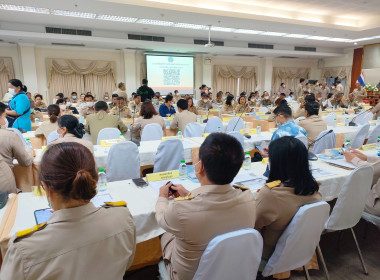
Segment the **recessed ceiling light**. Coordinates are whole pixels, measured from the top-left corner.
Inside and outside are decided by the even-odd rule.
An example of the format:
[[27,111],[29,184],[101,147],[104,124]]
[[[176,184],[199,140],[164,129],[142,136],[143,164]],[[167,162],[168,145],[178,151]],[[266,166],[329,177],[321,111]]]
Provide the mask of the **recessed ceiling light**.
[[231,28],[227,28],[223,27],[212,26],[211,29],[212,31],[227,32],[232,32],[236,29]]
[[362,38],[351,40],[351,42],[356,42],[365,41],[373,39],[376,39],[373,37],[364,37],[366,38]]
[[264,32],[259,35],[274,36],[282,36],[287,35],[287,33],[273,32]]
[[61,10],[51,10],[51,14],[56,15],[63,16],[74,17],[83,18],[87,18],[92,19],[96,17],[96,14],[92,13],[75,12],[71,11]]
[[4,4],[0,4],[0,9],[3,10],[14,11],[27,12],[44,14],[48,14],[50,13],[49,9],[43,8],[33,7],[27,6],[23,6]]
[[140,19],[135,23],[146,24],[152,25],[165,26],[172,26],[174,23],[175,22],[163,21],[158,20],[144,19]]
[[185,23],[176,23],[172,26],[174,27],[181,28],[193,29],[200,30],[207,30],[208,28],[208,26],[204,25],[191,24]]
[[317,40],[325,40],[330,39],[330,37],[316,36],[311,36],[304,39]]
[[340,38],[330,38],[326,39],[327,41],[342,42],[347,42],[351,41],[350,39]]
[[96,18],[100,20],[114,21],[119,22],[135,22],[139,19],[136,18],[126,17],[121,16],[105,15],[98,15]]
[[250,34],[260,34],[264,32],[264,31],[253,30],[245,29],[237,29],[233,32],[237,33]]
[[288,34],[283,37],[296,38],[305,38],[309,37],[309,35],[297,34]]

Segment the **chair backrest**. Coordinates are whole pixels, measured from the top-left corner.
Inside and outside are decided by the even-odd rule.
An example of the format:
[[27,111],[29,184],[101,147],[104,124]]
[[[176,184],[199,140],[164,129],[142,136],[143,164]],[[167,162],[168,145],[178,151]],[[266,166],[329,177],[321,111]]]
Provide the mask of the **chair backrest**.
[[99,145],[101,140],[118,139],[120,138],[120,134],[121,134],[120,130],[116,128],[104,128],[99,131],[97,141],[97,145]]
[[145,126],[142,132],[141,139],[141,141],[148,141],[161,140],[163,136],[163,132],[162,128],[159,124],[155,123],[153,123]]
[[116,143],[110,148],[107,159],[107,170],[106,175],[108,183],[109,182],[139,178],[140,178],[140,163],[139,152],[138,148],[136,144],[130,141],[126,141],[124,142]]
[[380,125],[377,125],[374,129],[370,134],[368,138],[367,143],[368,144],[376,143],[378,138],[380,135]]
[[365,207],[365,203],[370,191],[373,177],[373,168],[370,166],[362,166],[355,169],[346,180],[340,192],[337,200],[329,218],[324,227],[329,230],[341,230],[350,228],[356,225],[359,221]]
[[298,117],[295,121],[295,122],[297,125],[299,121],[305,119],[305,117],[301,116],[303,117]]
[[364,142],[368,134],[368,133],[370,126],[369,124],[366,124],[360,127],[359,128],[351,142],[351,145],[353,149],[356,149],[363,145]]
[[333,149],[335,146],[336,140],[336,136],[334,132],[332,132],[327,135],[326,134],[331,130],[325,130],[320,133],[316,139],[321,139],[318,141],[316,141],[313,147],[312,152],[315,154],[319,154],[323,152],[324,150],[329,149]]
[[206,248],[200,260],[198,268],[193,279],[194,280],[211,280],[230,279],[249,280],[256,279],[256,276],[261,259],[263,244],[262,238],[259,232],[251,228],[247,228],[219,235],[212,239]]
[[13,131],[18,135],[22,142],[25,148],[27,146],[26,139],[25,139],[20,131],[21,130],[19,130],[15,128],[6,128],[9,130]]
[[194,122],[186,125],[184,133],[184,137],[202,137],[203,135],[203,127],[198,123]]
[[324,226],[329,214],[330,206],[324,201],[302,206],[295,215],[290,223],[280,237],[273,253],[261,274],[265,277],[278,273],[280,273],[304,266],[312,257],[319,242]]
[[304,135],[298,135],[294,138],[296,138],[302,142],[306,147],[307,149],[308,147],[308,140],[306,136]]
[[181,140],[177,138],[170,138],[163,141],[158,147],[157,152],[155,156],[154,163],[154,172],[160,172],[174,170],[178,169],[182,159],[184,161],[184,148]]
[[244,151],[244,137],[240,132],[236,131],[233,131],[226,133],[234,137],[241,143],[243,149]]
[[326,115],[325,120],[328,126],[332,126],[335,118],[336,119],[337,119],[337,115],[334,113],[330,113]]
[[51,132],[48,136],[46,140],[47,140],[47,144],[48,144],[53,141],[57,140],[59,137],[59,136],[56,130],[55,130]]
[[220,127],[223,132],[224,128],[223,130],[223,124],[222,120],[218,117],[213,117],[209,119],[208,120],[206,124],[205,131],[203,132],[207,133],[211,133],[216,132],[218,131],[218,127]]
[[363,113],[357,116],[355,120],[354,119],[354,123],[358,124],[359,125],[363,123],[367,123],[368,121],[372,120],[374,115],[373,114],[372,112],[366,112],[364,113]]
[[237,131],[238,131],[244,128],[244,122],[242,118],[237,117],[233,117],[229,122],[226,129],[226,132]]

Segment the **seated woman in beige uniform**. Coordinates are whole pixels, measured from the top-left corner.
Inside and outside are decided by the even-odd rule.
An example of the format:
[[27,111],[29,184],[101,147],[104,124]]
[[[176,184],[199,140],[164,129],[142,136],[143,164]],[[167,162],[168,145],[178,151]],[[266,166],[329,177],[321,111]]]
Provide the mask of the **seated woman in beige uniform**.
[[9,248],[5,256],[0,275],[0,279],[122,279],[125,272],[131,265],[134,258],[136,242],[136,234],[134,221],[124,201],[111,203],[99,208],[95,207],[90,200],[95,196],[98,178],[93,155],[88,149],[77,143],[59,143],[48,148],[43,157],[40,168],[40,181],[46,193],[46,198],[54,212],[47,222],[36,226],[29,230],[19,232],[12,237],[9,243]]
[[269,259],[274,251],[277,241],[287,226],[301,206],[317,202],[321,200],[321,195],[318,191],[319,185],[312,175],[309,168],[308,152],[304,144],[299,140],[290,136],[285,136],[271,142],[269,146],[269,159],[270,171],[267,183],[259,191],[256,200],[256,221],[255,228],[261,233],[264,242],[262,259],[264,263]]
[[248,113],[252,111],[250,107],[248,106],[246,96],[240,96],[238,100],[238,104],[235,108],[236,113]]
[[58,129],[57,122],[57,120],[61,113],[60,109],[58,105],[52,104],[54,105],[49,105],[47,108],[47,112],[50,120],[42,122],[38,128],[37,129],[35,133],[36,136],[45,136],[46,139],[50,133]]
[[268,92],[266,91],[265,90],[261,97],[260,107],[261,106],[268,106],[272,105],[272,101],[270,100],[270,96]]
[[234,96],[232,95],[228,95],[226,99],[225,103],[222,109],[222,113],[225,114],[229,114],[233,113],[233,112],[235,109],[235,105],[233,104]]
[[189,96],[187,99],[188,105],[188,111],[189,111],[197,115],[198,115],[198,112],[196,106],[194,106],[193,99],[193,98]]
[[58,125],[57,132],[59,136],[57,140],[50,142],[48,146],[64,142],[75,142],[81,144],[89,149],[93,154],[94,150],[93,144],[90,141],[82,139],[85,133],[83,124],[79,123],[78,119],[71,115],[63,115],[58,120]]

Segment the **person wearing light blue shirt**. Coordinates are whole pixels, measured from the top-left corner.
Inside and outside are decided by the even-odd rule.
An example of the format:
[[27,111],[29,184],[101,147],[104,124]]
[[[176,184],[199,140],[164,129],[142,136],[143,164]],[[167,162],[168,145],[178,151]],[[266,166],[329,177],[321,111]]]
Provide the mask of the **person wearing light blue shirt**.
[[9,127],[17,128],[23,131],[32,131],[31,125],[31,121],[30,117],[31,113],[30,107],[31,108],[29,99],[25,93],[27,90],[27,86],[23,85],[21,81],[17,79],[12,79],[8,82],[9,92],[12,96],[12,97],[9,103],[9,110],[6,110],[7,118],[9,122]]
[[160,104],[159,111],[160,116],[165,117],[170,116],[176,114],[176,112],[173,106],[172,107],[173,100],[173,96],[169,95],[167,95],[165,99],[165,103],[161,105]]

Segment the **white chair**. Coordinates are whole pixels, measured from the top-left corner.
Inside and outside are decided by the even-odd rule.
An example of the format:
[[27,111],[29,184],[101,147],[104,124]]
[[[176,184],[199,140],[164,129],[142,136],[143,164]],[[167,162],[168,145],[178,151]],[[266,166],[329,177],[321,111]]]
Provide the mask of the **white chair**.
[[251,228],[247,228],[219,235],[215,237],[211,240],[203,253],[197,270],[192,280],[217,280],[230,279],[249,280],[256,279],[256,276],[261,259],[263,244],[262,238],[259,232]]
[[213,117],[207,120],[209,121],[206,124],[205,130],[204,133],[209,133],[218,132],[218,127],[220,127],[222,132],[224,130],[223,128],[223,124],[222,120],[218,117]]
[[318,141],[316,141],[313,147],[312,152],[315,154],[319,154],[323,152],[324,150],[329,149],[333,149],[335,146],[336,140],[336,136],[334,132],[329,133],[330,130],[325,130],[320,133],[316,139],[321,139]]
[[107,169],[106,176],[108,182],[118,181],[131,179],[140,178],[140,163],[139,152],[138,148],[136,144],[130,141],[126,141],[115,144],[110,148],[107,159]]
[[22,142],[25,148],[27,145],[26,139],[25,139],[20,131],[21,130],[19,130],[15,128],[7,128],[7,129],[12,131],[16,133],[18,135]]
[[244,122],[242,118],[237,117],[233,117],[228,123],[226,130],[227,133],[233,131],[239,131],[244,128]]
[[244,137],[240,132],[236,131],[230,131],[232,132],[228,132],[227,134],[232,136],[236,138],[241,144],[244,151]]
[[380,135],[380,125],[377,125],[374,129],[370,134],[368,138],[367,143],[368,144],[376,143],[378,138]]
[[366,212],[363,212],[362,216],[362,220],[363,219],[368,222],[373,224],[374,225],[380,230],[380,217],[377,216]]
[[47,140],[47,144],[48,144],[58,139],[59,137],[59,136],[56,130],[53,131],[48,135]]
[[177,138],[170,138],[163,141],[158,147],[157,152],[155,156],[154,163],[154,173],[159,172],[174,170],[178,169],[182,159],[184,161],[184,148],[181,140]]
[[325,225],[326,232],[339,231],[347,229],[351,229],[351,230],[361,262],[365,274],[368,274],[361,252],[360,248],[355,235],[353,228],[359,221],[362,216],[365,207],[365,203],[370,192],[373,175],[373,168],[370,166],[360,166],[354,170],[346,180],[340,192],[337,200],[329,218],[328,219]]
[[367,112],[363,113],[359,115],[357,115],[356,119],[354,121],[357,125],[361,125],[363,121],[365,123],[366,123],[371,120],[373,120],[373,116],[374,116],[372,112]]
[[299,140],[304,144],[307,149],[308,147],[308,140],[306,136],[304,135],[299,135],[295,137],[295,138]]
[[203,127],[198,123],[194,122],[186,125],[184,133],[184,137],[202,137],[203,135]]
[[362,146],[368,134],[370,126],[369,124],[364,124],[366,125],[361,126],[356,133],[351,142],[351,145],[352,149],[357,149],[361,146]]
[[301,116],[303,117],[298,117],[295,121],[295,122],[297,125],[299,121],[305,119],[305,117]]
[[[317,202],[319,203],[308,204],[301,207],[295,215],[277,242],[276,248],[265,267],[262,274],[265,278],[274,274],[292,270],[299,267],[303,267],[306,275],[306,279],[309,279],[308,271],[305,266],[312,257],[317,247],[318,247],[317,253],[319,253],[319,243],[320,237],[329,214],[330,206],[325,202]],[[324,263],[323,256],[320,255],[323,265]]]
[[334,113],[330,113],[326,115],[325,120],[328,126],[333,126],[334,122],[334,119],[338,120],[337,119],[337,115]]
[[97,140],[97,145],[100,145],[100,141],[102,140],[119,139],[121,133],[119,129],[115,128],[104,128],[99,131],[99,132]]
[[153,123],[145,126],[142,132],[141,137],[141,141],[148,141],[161,140],[163,136],[163,132],[162,128],[159,124],[155,123]]

